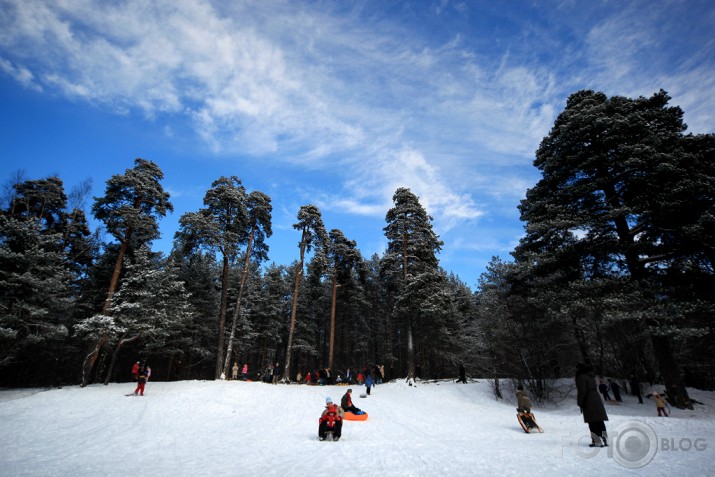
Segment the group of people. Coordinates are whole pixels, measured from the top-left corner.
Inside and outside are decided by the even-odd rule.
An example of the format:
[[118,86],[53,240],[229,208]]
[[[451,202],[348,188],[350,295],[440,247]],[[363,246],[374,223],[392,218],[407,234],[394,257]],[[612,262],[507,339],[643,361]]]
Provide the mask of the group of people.
[[342,423],[345,417],[345,412],[350,412],[356,414],[363,414],[363,411],[355,406],[352,401],[352,389],[348,389],[342,398],[339,406],[334,403],[330,397],[326,397],[326,405],[319,419],[319,428],[318,432],[320,441],[325,440],[327,433],[331,432],[333,435],[333,440],[340,440],[342,429]]
[[[621,389],[617,383],[610,379],[609,378],[608,383],[605,382],[603,377],[600,377],[598,388],[599,392],[603,395],[604,400],[607,402],[614,402],[622,403],[622,398],[620,393]],[[611,399],[609,391],[613,393],[614,399]]]
[[323,368],[308,372],[305,375],[300,372],[296,374],[296,382],[311,385],[356,384],[361,385],[365,384],[368,388],[368,394],[370,394],[369,389],[378,384],[383,384],[385,377],[385,369],[383,365],[376,365],[372,366],[367,366],[361,370],[354,370],[348,367],[345,372],[337,371],[336,373],[328,368]]
[[144,396],[145,386],[149,379],[151,375],[151,368],[144,363],[137,361],[133,366],[131,371],[135,381],[137,382],[137,386],[133,394]]
[[[232,369],[232,379],[237,381],[238,377],[239,367],[237,362],[234,362]],[[242,380],[245,381],[248,379],[248,365],[246,362],[241,369]]]
[[[596,383],[594,370],[581,362],[577,367],[576,375],[577,401],[583,415],[584,422],[588,424],[592,438],[591,447],[600,446],[607,446],[607,436],[605,423],[608,419],[604,404],[604,402],[622,402],[621,389],[619,385],[610,379],[607,385],[602,377],[598,385]],[[652,397],[655,403],[658,416],[668,417],[666,400],[654,390],[649,397]],[[639,398],[639,403],[643,403],[640,384],[631,374],[631,381],[632,393]],[[615,401],[611,400],[609,391],[613,392]]]

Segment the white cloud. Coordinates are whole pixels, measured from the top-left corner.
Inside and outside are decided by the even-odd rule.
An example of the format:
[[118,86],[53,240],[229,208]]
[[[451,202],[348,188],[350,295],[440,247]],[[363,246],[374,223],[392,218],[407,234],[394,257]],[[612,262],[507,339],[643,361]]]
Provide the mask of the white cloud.
[[[214,154],[252,154],[262,161],[282,161],[305,170],[332,171],[333,187],[318,192],[328,207],[359,215],[383,216],[397,187],[410,187],[444,231],[514,207],[534,177],[530,167],[534,152],[570,92],[587,86],[614,94],[649,94],[664,86],[685,109],[692,127],[712,127],[714,100],[701,94],[715,87],[708,55],[672,74],[663,73],[656,62],[644,69],[644,57],[651,60],[662,46],[655,23],[665,13],[658,9],[646,15],[642,4],[612,12],[601,9],[584,29],[571,32],[580,44],[567,43],[548,28],[532,26],[526,18],[521,26],[532,35],[526,45],[518,34],[495,42],[474,39],[473,32],[441,25],[449,34],[432,38],[398,18],[372,16],[370,5],[353,10],[341,2],[322,4],[275,1],[215,2],[204,0],[174,0],[103,2],[96,0],[63,0],[44,2],[0,0],[0,70],[28,87],[53,90],[126,114],[139,111],[148,117],[185,118]],[[477,8],[440,2],[436,21],[448,21],[449,8]],[[535,40],[553,49],[545,59]],[[578,3],[563,8],[582,9]]]

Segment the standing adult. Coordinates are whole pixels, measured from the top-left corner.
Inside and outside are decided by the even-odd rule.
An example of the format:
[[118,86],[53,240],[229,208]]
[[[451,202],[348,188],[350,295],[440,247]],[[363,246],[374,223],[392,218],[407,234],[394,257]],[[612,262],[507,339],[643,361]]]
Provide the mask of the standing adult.
[[640,404],[643,404],[642,392],[639,378],[635,374],[631,373],[630,378],[631,394],[638,398]]
[[609,393],[609,386],[605,383],[603,378],[601,376],[600,381],[598,387],[598,391],[602,394],[605,401],[607,402],[611,401]]
[[622,400],[620,392],[621,390],[620,385],[612,380],[609,380],[609,386],[614,395],[614,398],[616,402],[622,402]]
[[367,374],[365,381],[367,395],[370,395],[372,386],[374,385],[374,381],[372,376],[371,374]]
[[277,384],[280,378],[280,368],[279,363],[276,363],[273,369],[273,377],[272,382],[273,384]]
[[462,363],[460,363],[459,368],[459,378],[456,383],[458,383],[463,382],[461,383],[467,384],[466,375],[466,371]]
[[584,422],[588,424],[592,439],[590,447],[601,446],[607,446],[607,439],[605,422],[608,418],[596,384],[595,374],[591,368],[582,363],[578,363],[576,370],[577,403],[583,416]]

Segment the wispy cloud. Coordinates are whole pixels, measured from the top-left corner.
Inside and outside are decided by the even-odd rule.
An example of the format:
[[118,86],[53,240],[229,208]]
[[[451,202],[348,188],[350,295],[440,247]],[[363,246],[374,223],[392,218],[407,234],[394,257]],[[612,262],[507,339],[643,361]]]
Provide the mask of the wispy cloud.
[[[438,28],[423,28],[421,23],[383,10],[380,2],[351,5],[337,2],[167,0],[108,2],[96,0],[64,0],[53,2],[0,0],[0,71],[29,88],[63,94],[123,114],[141,114],[152,120],[187,121],[212,154],[226,156],[238,153],[332,176],[322,189],[308,192],[330,209],[363,216],[384,216],[396,187],[411,187],[434,217],[442,233],[502,214],[508,206],[513,210],[534,177],[530,166],[534,152],[571,92],[587,87],[613,94],[650,94],[663,86],[686,111],[688,123],[703,131],[713,124],[715,76],[712,63],[714,42],[692,49],[699,52],[677,60],[660,33],[668,27],[669,38],[687,28],[667,19],[688,8],[677,2],[633,2],[614,10],[610,4],[563,2],[558,10],[532,9],[543,17],[539,23],[516,11],[507,17],[515,33],[509,34],[498,25],[486,32],[470,24],[480,6],[442,1],[422,10]],[[165,128],[169,137],[176,128]]]

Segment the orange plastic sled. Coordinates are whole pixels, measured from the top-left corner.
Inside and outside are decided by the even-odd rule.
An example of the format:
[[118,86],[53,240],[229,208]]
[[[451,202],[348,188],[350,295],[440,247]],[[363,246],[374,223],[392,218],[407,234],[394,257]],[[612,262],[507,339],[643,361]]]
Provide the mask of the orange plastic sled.
[[364,421],[368,419],[368,415],[367,413],[359,415],[355,414],[351,412],[346,412],[344,418],[345,420],[356,421]]

